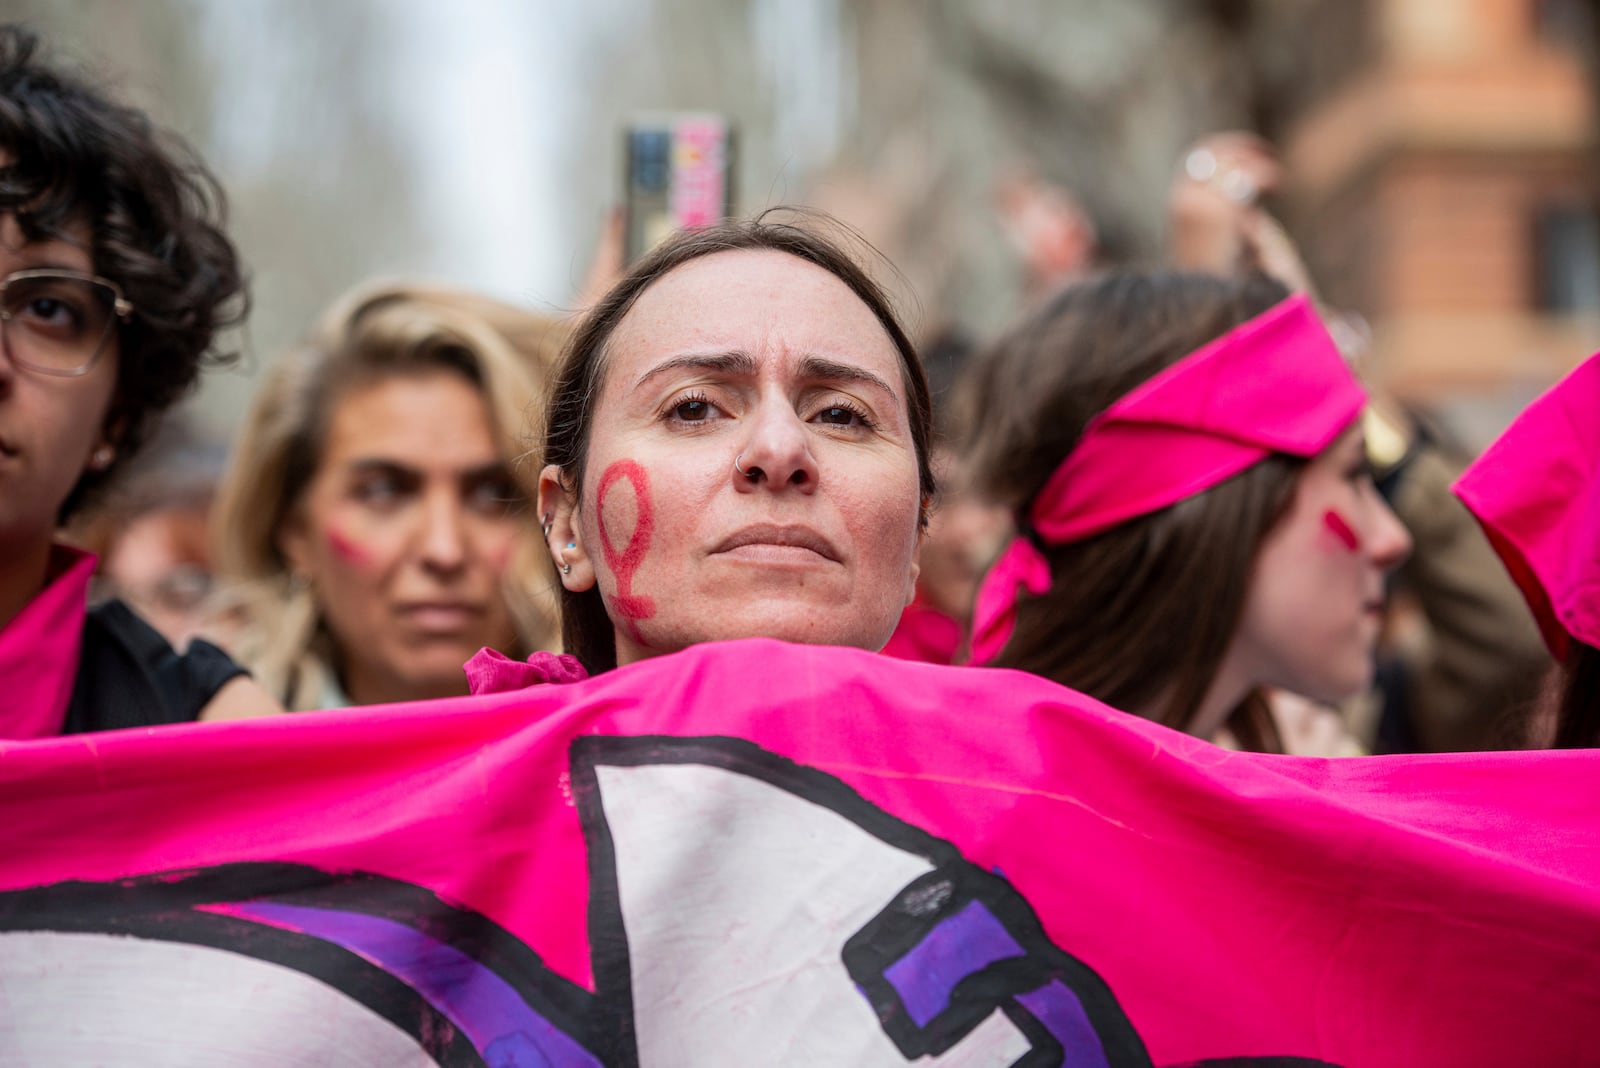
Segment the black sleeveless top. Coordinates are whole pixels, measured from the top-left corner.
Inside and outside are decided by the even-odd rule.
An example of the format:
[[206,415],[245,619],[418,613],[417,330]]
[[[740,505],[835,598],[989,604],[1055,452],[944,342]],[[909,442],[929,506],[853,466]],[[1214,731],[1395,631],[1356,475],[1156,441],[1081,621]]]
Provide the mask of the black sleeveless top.
[[182,655],[121,601],[111,600],[90,609],[85,616],[80,659],[62,734],[69,734],[193,721],[225,682],[248,672],[216,646],[197,638]]

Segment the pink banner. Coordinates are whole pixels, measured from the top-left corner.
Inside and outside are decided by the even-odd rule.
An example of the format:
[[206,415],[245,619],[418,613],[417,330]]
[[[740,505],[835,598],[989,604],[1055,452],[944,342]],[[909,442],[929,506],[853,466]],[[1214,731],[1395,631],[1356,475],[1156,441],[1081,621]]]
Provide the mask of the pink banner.
[[7,1064],[155,1063],[600,1065],[809,1064],[1176,1065],[1180,1064],[1527,1065],[1591,1063],[1600,994],[1600,757],[1586,752],[1324,760],[1229,753],[1012,672],[934,667],[851,651],[752,641],[702,647],[575,684],[456,701],[0,745],[0,1060]]

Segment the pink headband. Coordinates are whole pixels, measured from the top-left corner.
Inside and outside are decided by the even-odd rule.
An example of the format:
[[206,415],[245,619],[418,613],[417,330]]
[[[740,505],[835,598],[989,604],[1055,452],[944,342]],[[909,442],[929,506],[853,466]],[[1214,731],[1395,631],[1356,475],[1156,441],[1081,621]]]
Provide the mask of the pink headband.
[[[1277,452],[1309,458],[1323,451],[1359,414],[1367,398],[1307,297],[1298,294],[1205,345],[1135,388],[1090,422],[1075,448],[1063,459],[1029,509],[1028,518],[1039,539],[1050,545],[1084,539],[1207,490]],[[1050,587],[1049,567],[1029,539],[1018,537],[986,576],[975,605],[972,663],[986,663],[998,655],[1011,634],[1018,585],[1038,595]]]
[[1534,401],[1459,479],[1452,490],[1475,515],[1532,609],[1546,642],[1557,659],[1566,659],[1571,638],[1600,647],[1600,354],[1595,355]]

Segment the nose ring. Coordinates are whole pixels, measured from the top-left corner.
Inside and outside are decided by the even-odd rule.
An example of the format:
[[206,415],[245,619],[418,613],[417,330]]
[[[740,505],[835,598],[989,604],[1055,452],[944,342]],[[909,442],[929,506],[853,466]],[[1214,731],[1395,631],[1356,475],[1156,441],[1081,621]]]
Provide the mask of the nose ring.
[[740,475],[753,482],[757,480],[760,474],[760,469],[754,466],[748,471],[740,467],[740,462],[742,459],[742,453],[738,454],[733,462],[733,467]]

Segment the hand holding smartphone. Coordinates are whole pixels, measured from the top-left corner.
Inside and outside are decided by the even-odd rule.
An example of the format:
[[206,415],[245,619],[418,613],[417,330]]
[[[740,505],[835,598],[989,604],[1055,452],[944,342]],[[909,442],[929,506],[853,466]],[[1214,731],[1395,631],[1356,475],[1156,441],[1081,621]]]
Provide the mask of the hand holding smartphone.
[[734,156],[734,130],[727,117],[710,113],[666,113],[638,117],[625,131],[625,258],[631,263],[675,230],[712,225],[733,214],[732,183]]

